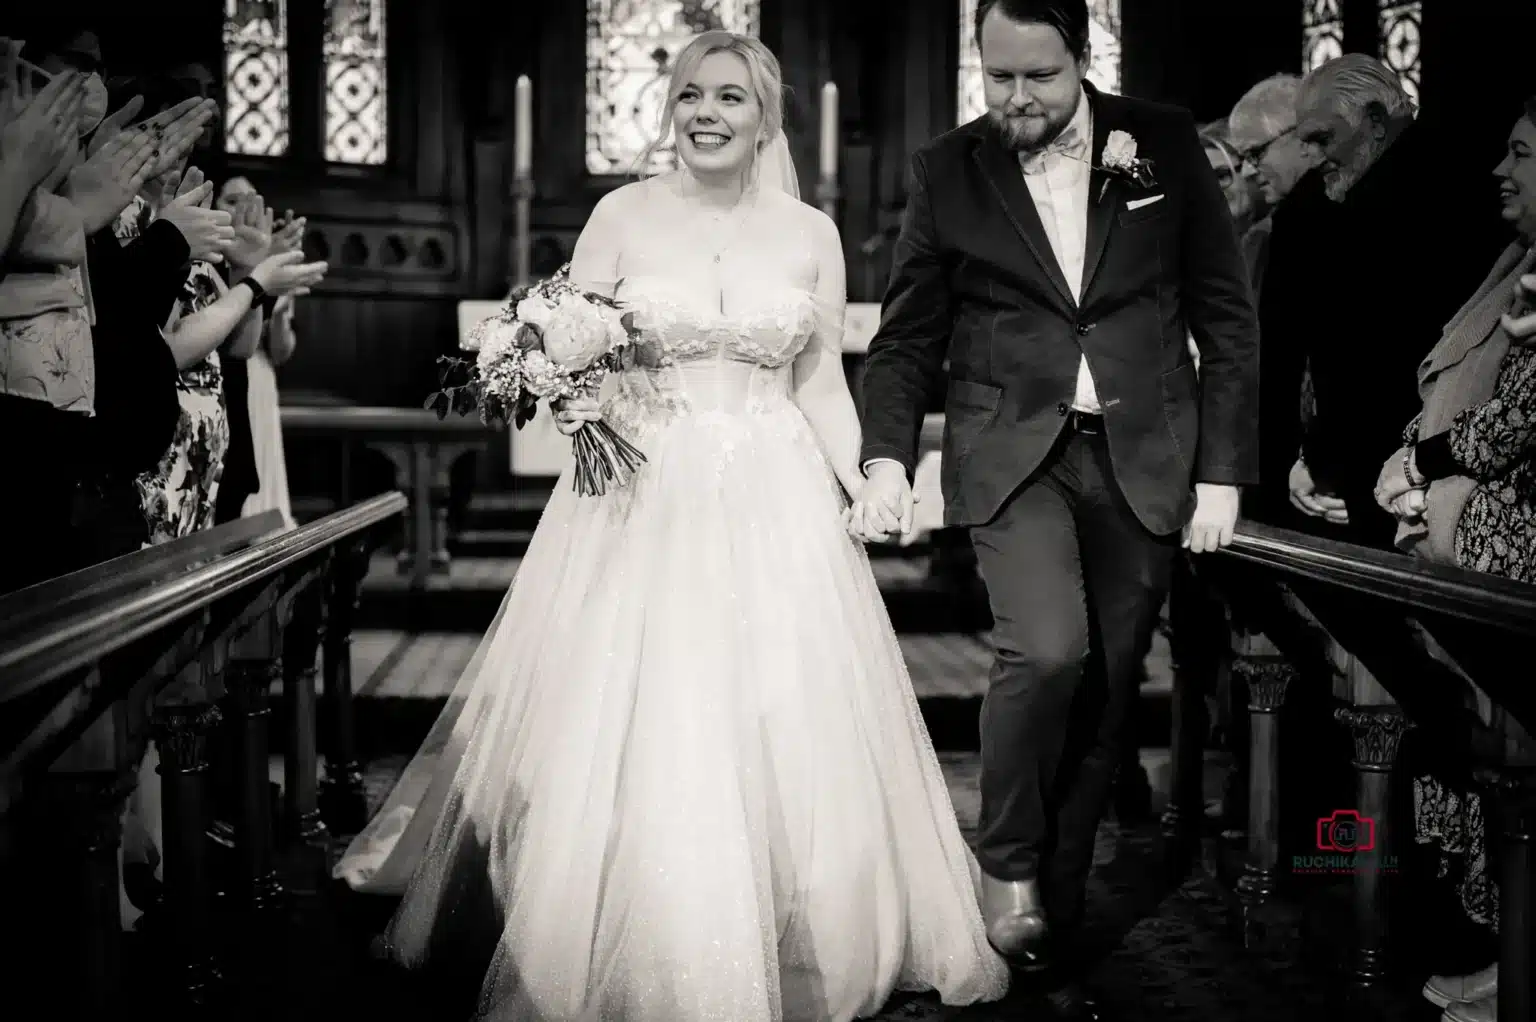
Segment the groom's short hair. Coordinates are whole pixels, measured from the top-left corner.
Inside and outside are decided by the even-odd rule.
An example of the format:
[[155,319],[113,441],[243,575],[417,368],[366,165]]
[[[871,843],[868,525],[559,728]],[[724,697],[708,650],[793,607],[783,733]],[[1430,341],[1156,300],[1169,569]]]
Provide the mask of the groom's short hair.
[[1536,125],[1536,93],[1524,99],[1524,116]]
[[976,43],[980,47],[982,27],[988,15],[995,9],[1008,20],[1020,23],[1039,23],[1055,29],[1062,37],[1069,52],[1080,61],[1086,52],[1089,40],[1089,14],[1086,0],[980,0],[976,6],[973,30]]

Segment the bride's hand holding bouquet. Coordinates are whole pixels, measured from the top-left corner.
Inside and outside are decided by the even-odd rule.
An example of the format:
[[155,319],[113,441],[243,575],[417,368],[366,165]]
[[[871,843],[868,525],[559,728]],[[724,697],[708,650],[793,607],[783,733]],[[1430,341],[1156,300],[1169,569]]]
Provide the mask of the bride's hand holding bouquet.
[[610,484],[623,486],[646,459],[642,453],[603,421],[595,396],[608,373],[624,368],[626,353],[640,336],[631,319],[613,299],[574,286],[563,269],[547,281],[516,289],[498,313],[476,325],[462,346],[477,353],[474,362],[450,357],[441,358],[442,389],[429,396],[425,406],[444,418],[451,410],[462,415],[478,410],[483,421],[500,426],[510,421],[519,430],[535,416],[540,399],[551,404],[560,433],[572,437],[576,464],[574,487],[581,495],[602,495]]

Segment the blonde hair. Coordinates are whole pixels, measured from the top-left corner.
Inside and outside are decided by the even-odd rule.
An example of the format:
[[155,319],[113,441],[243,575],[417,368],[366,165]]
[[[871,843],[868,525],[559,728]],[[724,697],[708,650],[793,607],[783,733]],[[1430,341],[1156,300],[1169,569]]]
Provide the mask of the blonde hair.
[[668,84],[667,99],[662,108],[657,137],[640,156],[635,171],[644,176],[654,155],[671,138],[673,117],[681,95],[706,57],[721,52],[733,54],[745,63],[753,90],[762,110],[760,132],[756,145],[757,153],[784,131],[784,86],[780,63],[772,51],[756,38],[722,30],[708,30],[694,37],[678,54]]

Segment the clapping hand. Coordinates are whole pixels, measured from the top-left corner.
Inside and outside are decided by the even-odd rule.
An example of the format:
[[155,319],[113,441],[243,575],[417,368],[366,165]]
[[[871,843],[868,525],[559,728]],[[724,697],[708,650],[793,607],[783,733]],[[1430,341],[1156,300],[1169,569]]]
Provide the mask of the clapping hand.
[[272,227],[273,211],[266,206],[260,195],[252,193],[240,196],[236,201],[233,216],[234,243],[226,253],[232,267],[247,271],[258,264],[273,252],[272,244],[273,236]]
[[329,264],[323,261],[302,263],[303,253],[291,251],[268,256],[247,274],[269,294],[278,297],[289,294],[298,295],[304,294],[323,279]]
[[189,155],[209,123],[218,114],[218,105],[212,100],[191,98],[166,109],[139,126],[159,138],[159,150],[150,176],[157,177],[170,173]]
[[1511,340],[1522,346],[1536,343],[1536,274],[1526,274],[1521,277],[1517,285],[1517,296],[1511,311],[1503,316],[1501,320],[1502,325]]
[[144,105],[143,97],[136,95],[131,98],[119,109],[107,115],[92,134],[88,148],[88,154],[93,155],[105,144],[115,138],[122,132]]
[[45,181],[70,160],[78,146],[77,122],[84,95],[84,76],[71,72],[56,75],[44,88],[33,93],[28,76],[22,72],[16,53],[20,45],[9,40],[0,40],[0,139],[0,161],[20,167],[22,181],[28,191]]
[[270,252],[275,253],[301,250],[307,222],[306,218],[294,218],[292,210],[287,210],[281,223],[272,230]]
[[182,177],[176,196],[164,205],[156,218],[166,220],[176,227],[188,245],[192,259],[216,262],[222,260],[224,251],[235,243],[235,233],[230,213],[209,208],[213,189],[212,183],[204,180],[201,171],[194,167],[188,169]]
[[138,193],[150,176],[154,165],[156,146],[153,136],[147,132],[121,133],[103,145],[83,163],[68,174],[63,193],[78,208],[87,234],[93,234],[110,224]]

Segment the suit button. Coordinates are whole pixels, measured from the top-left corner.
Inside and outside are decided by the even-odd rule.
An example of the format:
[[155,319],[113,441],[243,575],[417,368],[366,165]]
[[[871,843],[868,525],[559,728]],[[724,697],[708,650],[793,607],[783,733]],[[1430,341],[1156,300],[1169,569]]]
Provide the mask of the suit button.
[[1063,416],[1067,415],[1069,411],[1068,403],[1062,402],[1057,404],[1056,409],[1058,415]]
[[1075,331],[1080,335],[1086,335],[1093,329],[1094,325],[1090,323],[1088,324],[1078,324]]

